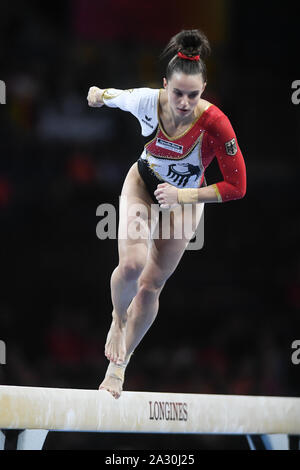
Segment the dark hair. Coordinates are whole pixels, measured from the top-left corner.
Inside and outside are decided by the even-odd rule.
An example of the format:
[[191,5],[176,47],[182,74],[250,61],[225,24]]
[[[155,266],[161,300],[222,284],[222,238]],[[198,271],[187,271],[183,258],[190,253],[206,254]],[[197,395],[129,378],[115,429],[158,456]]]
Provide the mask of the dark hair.
[[[173,55],[167,66],[166,75],[167,80],[169,80],[174,72],[180,72],[189,75],[198,74],[202,74],[204,82],[207,82],[207,75],[206,66],[204,61],[211,52],[210,44],[205,34],[201,31],[197,29],[191,30],[183,30],[171,38],[171,39],[163,51],[160,57],[164,58],[172,53]],[[178,51],[188,56],[200,55],[200,61],[194,61],[186,59],[183,59],[178,56]]]

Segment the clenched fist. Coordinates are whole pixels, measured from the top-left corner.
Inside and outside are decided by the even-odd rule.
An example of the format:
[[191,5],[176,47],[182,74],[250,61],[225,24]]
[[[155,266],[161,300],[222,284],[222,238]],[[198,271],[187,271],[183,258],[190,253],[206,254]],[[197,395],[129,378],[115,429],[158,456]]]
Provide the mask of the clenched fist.
[[156,198],[159,203],[161,208],[171,208],[171,207],[179,205],[178,200],[178,189],[172,185],[168,183],[157,184],[157,188],[154,192],[154,194]]
[[105,104],[104,103],[102,99],[103,90],[100,89],[100,88],[93,86],[94,87],[90,87],[87,97],[88,103],[89,106],[94,107],[101,107]]

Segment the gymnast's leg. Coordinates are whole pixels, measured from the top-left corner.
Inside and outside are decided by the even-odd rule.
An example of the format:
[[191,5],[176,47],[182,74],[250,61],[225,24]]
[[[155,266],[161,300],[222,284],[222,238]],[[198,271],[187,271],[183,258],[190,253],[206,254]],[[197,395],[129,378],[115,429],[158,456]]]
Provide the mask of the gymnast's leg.
[[[125,361],[126,351],[126,332],[128,316],[127,310],[131,302],[137,291],[137,285],[138,279],[145,265],[148,254],[148,243],[152,201],[138,172],[136,163],[129,170],[123,185],[120,202],[119,233],[118,245],[119,253],[119,264],[115,269],[111,277],[111,292],[113,307],[111,326],[107,338],[105,348],[105,355],[110,361],[110,365],[107,372],[106,377],[99,387],[104,388],[113,393],[112,387],[117,379],[116,379],[114,371],[121,371]],[[136,234],[138,230],[140,237],[136,239],[131,237],[131,231]],[[138,214],[135,212],[138,208]]]

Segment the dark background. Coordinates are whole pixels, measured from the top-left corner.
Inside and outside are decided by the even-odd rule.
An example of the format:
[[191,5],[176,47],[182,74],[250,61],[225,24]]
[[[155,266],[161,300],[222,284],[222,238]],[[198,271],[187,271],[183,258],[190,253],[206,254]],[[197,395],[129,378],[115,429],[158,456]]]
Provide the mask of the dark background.
[[[105,202],[118,206],[118,199],[127,171],[143,150],[138,121],[133,116],[115,109],[87,107],[86,96],[90,86],[128,88],[147,86],[161,88],[165,65],[157,59],[170,37],[182,29],[200,28],[208,35],[213,51],[208,62],[208,87],[203,97],[220,107],[231,120],[246,162],[248,187],[243,200],[205,206],[205,237],[203,250],[187,251],[161,294],[159,315],[128,365],[125,390],[196,393],[299,396],[300,367],[291,363],[292,341],[300,339],[299,318],[300,296],[299,216],[300,106],[292,104],[292,81],[300,79],[296,2],[248,2],[221,0],[180,2],[105,0],[72,0],[57,2],[1,2],[0,79],[6,82],[6,104],[0,106],[1,137],[0,144],[0,201],[1,255],[0,337],[7,346],[6,365],[0,365],[0,383],[10,385],[97,389],[102,380],[108,363],[103,353],[106,336],[111,320],[110,276],[118,261],[116,240],[99,240],[96,235],[96,207]],[[146,448],[196,448],[200,449],[247,448],[245,437],[205,436],[181,437],[50,433],[45,448],[55,449]],[[209,185],[220,179],[219,166],[214,161],[205,173]]]

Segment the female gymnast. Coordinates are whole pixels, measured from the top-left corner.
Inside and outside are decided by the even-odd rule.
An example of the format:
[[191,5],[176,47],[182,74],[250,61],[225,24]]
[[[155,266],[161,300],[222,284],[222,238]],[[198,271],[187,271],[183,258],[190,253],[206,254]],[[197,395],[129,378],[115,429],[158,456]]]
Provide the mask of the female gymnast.
[[[179,224],[183,224],[182,209],[188,205],[195,209],[188,215],[195,231],[200,220],[205,203],[224,202],[244,197],[246,190],[246,172],[244,160],[234,131],[227,116],[215,105],[201,98],[207,82],[206,68],[204,60],[210,52],[209,40],[201,30],[181,30],[172,38],[164,50],[162,56],[172,55],[167,67],[162,89],[140,88],[127,90],[103,89],[94,86],[89,89],[87,98],[89,107],[108,106],[130,112],[139,120],[142,133],[148,140],[139,159],[130,168],[123,184],[120,201],[119,233],[126,233],[130,224],[139,222],[142,237],[118,237],[119,263],[111,275],[111,293],[113,308],[111,326],[105,343],[105,355],[110,362],[104,379],[99,388],[109,391],[115,398],[119,398],[123,386],[125,370],[131,355],[154,321],[159,309],[159,297],[166,282],[175,270],[193,235],[175,237],[173,232]],[[170,224],[172,233],[170,237],[151,237],[151,207],[163,208],[158,212],[170,211]],[[207,186],[204,176],[205,169],[216,156],[223,180]],[[140,207],[138,214],[129,210],[136,204]],[[160,215],[156,220],[160,227],[163,221]],[[126,199],[126,211],[123,206],[122,199]]]

